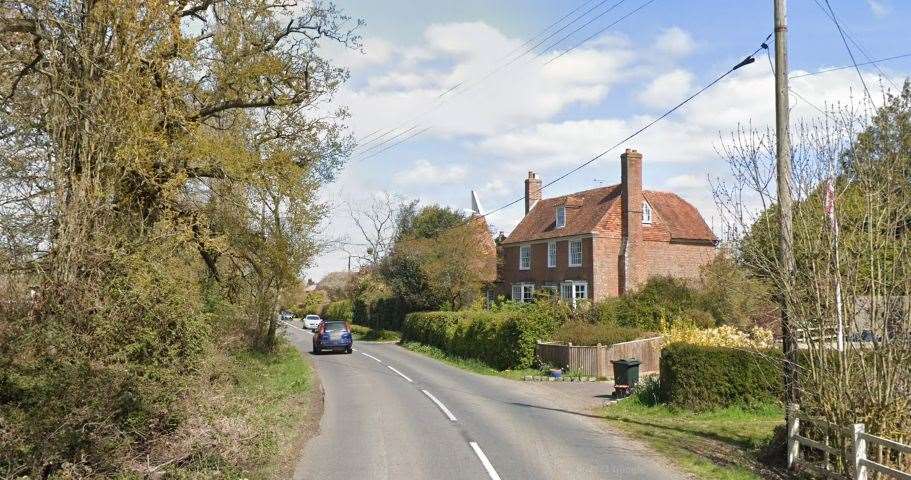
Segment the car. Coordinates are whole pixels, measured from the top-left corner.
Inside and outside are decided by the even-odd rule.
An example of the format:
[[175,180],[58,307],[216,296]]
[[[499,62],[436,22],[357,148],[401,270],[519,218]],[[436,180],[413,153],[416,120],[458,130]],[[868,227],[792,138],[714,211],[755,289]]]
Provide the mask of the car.
[[288,311],[281,311],[280,316],[281,320],[284,321],[288,322],[292,320],[294,316],[292,312]]
[[315,331],[323,320],[318,315],[310,314],[305,316],[303,320],[303,324],[304,328]]
[[312,344],[314,354],[318,354],[325,350],[343,351],[348,354],[352,353],[353,349],[353,338],[350,328],[345,321],[322,321],[313,336]]

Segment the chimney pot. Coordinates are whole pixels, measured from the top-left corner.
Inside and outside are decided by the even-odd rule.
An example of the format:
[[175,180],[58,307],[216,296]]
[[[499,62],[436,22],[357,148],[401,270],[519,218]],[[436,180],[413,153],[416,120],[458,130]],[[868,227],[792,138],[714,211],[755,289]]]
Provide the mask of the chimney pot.
[[537,202],[541,200],[542,195],[541,191],[542,185],[542,180],[532,171],[528,171],[528,177],[525,181],[525,213],[527,214],[534,206]]

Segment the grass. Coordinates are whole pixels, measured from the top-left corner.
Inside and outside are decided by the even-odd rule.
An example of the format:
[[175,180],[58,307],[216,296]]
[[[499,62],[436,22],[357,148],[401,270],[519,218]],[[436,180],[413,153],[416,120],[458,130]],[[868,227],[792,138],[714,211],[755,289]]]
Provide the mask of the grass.
[[541,371],[537,369],[507,370],[498,370],[477,359],[459,357],[448,353],[436,347],[427,345],[417,342],[403,342],[399,344],[409,350],[438,360],[461,369],[484,375],[497,376],[517,380],[521,380],[524,376],[531,375],[541,375]]
[[386,341],[397,342],[401,340],[401,335],[399,332],[390,330],[377,330],[367,327],[359,325],[351,325],[351,329],[355,340],[376,341]]
[[267,354],[250,351],[242,351],[223,356],[211,367],[209,388],[198,398],[194,415],[188,420],[187,435],[191,436],[181,450],[193,452],[176,468],[165,468],[167,478],[229,478],[265,479],[290,477],[296,460],[314,420],[313,404],[318,401],[313,394],[313,375],[310,367],[295,348],[282,339],[273,353]]
[[775,478],[775,473],[758,462],[761,449],[771,440],[774,428],[783,422],[783,409],[776,405],[764,405],[749,409],[735,407],[700,413],[676,410],[660,404],[652,405],[645,399],[633,396],[605,408],[602,413],[612,424],[649,444],[654,449],[670,458],[682,468],[701,479],[736,480]]

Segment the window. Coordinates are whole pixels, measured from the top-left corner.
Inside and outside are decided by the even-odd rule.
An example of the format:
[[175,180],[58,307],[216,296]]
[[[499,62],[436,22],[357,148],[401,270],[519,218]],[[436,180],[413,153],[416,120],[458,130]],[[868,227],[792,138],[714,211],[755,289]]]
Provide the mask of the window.
[[548,292],[551,297],[557,298],[559,293],[558,290],[558,286],[555,284],[545,284],[541,286],[539,290],[547,290]]
[[576,307],[579,301],[588,299],[587,282],[581,281],[566,281],[561,284],[561,297],[566,300],[568,300],[572,303],[573,307]]
[[521,283],[517,284],[512,284],[512,300],[527,303],[533,301],[534,297],[534,284],[528,283]]
[[643,201],[642,206],[642,224],[652,224],[652,210],[647,201]]
[[577,267],[582,265],[582,240],[570,240],[568,243],[568,263],[570,267]]
[[566,208],[564,205],[556,206],[556,228],[564,228],[566,221]]
[[556,242],[548,242],[547,267],[550,268],[555,268],[557,261],[557,246]]
[[531,265],[530,250],[530,245],[523,245],[519,247],[519,270],[530,270]]

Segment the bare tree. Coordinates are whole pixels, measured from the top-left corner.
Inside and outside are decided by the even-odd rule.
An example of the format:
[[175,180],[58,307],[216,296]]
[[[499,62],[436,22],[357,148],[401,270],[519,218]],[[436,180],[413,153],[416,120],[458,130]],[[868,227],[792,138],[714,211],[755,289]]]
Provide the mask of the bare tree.
[[397,196],[387,192],[383,192],[367,200],[362,201],[356,204],[350,201],[346,203],[348,214],[360,234],[362,249],[350,249],[350,244],[346,251],[364,265],[370,267],[374,267],[391,252],[394,245],[401,210],[406,204]]

